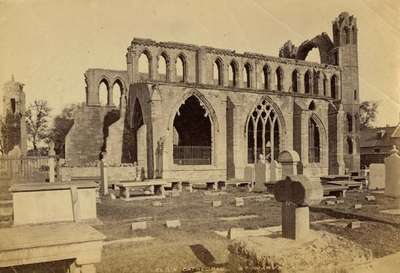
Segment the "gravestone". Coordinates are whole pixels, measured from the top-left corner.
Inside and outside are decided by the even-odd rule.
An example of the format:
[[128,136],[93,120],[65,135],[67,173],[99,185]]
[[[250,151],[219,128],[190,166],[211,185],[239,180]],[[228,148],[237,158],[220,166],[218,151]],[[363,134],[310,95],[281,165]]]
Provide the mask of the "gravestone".
[[271,169],[270,176],[270,180],[271,182],[275,182],[281,180],[282,178],[282,166],[278,161],[274,160],[271,162],[270,169]]
[[286,176],[286,179],[277,182],[274,187],[274,194],[277,201],[282,203],[282,236],[287,239],[300,240],[308,238],[310,228],[309,211],[309,206],[319,204],[323,197],[323,190],[321,184],[318,182],[310,180],[301,175],[292,175],[290,176]]
[[131,230],[142,230],[147,228],[147,224],[144,220],[143,222],[135,222],[131,224]]
[[284,150],[286,151],[282,151],[279,155],[278,160],[282,167],[282,179],[283,179],[287,176],[293,175],[297,175],[297,165],[300,160],[300,158],[297,152],[293,150]]
[[255,164],[254,171],[254,181],[255,179],[254,191],[265,191],[266,187],[265,188],[265,183],[270,181],[270,164],[266,162],[260,161]]
[[373,190],[380,189],[384,189],[385,187],[385,164],[379,163],[371,163],[369,167],[369,168],[368,189]]
[[212,201],[212,207],[216,208],[217,207],[221,207],[222,205],[222,201],[218,200],[214,201]]
[[236,207],[240,207],[244,206],[244,199],[242,198],[235,198],[235,205]]
[[392,151],[391,149],[390,154],[384,161],[385,163],[385,175],[386,173],[385,182],[385,195],[392,197],[399,198],[400,198],[400,159],[399,152],[394,144]]
[[166,223],[166,227],[169,228],[179,228],[181,225],[180,220],[167,220]]

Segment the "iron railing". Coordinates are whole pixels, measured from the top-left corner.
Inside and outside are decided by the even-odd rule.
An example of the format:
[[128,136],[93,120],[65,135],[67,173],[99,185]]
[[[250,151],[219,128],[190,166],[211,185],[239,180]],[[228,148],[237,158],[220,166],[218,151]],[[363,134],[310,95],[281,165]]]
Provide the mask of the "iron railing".
[[185,165],[210,165],[211,163],[211,146],[174,146],[173,152],[174,164]]
[[44,182],[48,177],[49,170],[48,163],[48,157],[35,157],[31,156],[18,158],[14,158],[5,156],[1,156],[0,159],[0,178],[7,179],[14,182],[24,183],[37,182]]

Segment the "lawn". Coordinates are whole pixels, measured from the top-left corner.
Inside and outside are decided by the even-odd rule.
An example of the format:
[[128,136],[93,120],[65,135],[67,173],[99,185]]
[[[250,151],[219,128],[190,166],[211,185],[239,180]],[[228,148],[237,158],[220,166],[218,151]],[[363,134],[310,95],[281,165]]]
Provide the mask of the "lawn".
[[[226,194],[217,195],[203,190],[199,190],[192,193],[183,192],[177,197],[167,197],[161,201],[162,207],[152,206],[153,200],[130,201],[126,202],[118,199],[114,200],[107,199],[98,205],[98,217],[103,223],[94,227],[107,236],[107,241],[114,242],[119,239],[149,236],[151,240],[138,242],[112,243],[104,246],[102,261],[97,267],[99,273],[118,272],[171,272],[224,272],[224,265],[228,260],[229,253],[227,247],[231,241],[217,234],[213,231],[226,231],[232,227],[241,227],[247,229],[255,229],[264,227],[280,225],[281,219],[280,215],[281,211],[280,204],[272,198],[268,198],[263,194],[252,193],[230,188]],[[346,228],[341,228],[320,224],[311,226],[316,229],[323,229],[350,239],[372,250],[375,255],[380,257],[400,250],[399,228],[389,224],[370,221],[363,224],[360,229],[353,230]],[[364,202],[364,193],[355,192],[349,194],[344,203],[332,207],[320,206],[317,211],[311,210],[310,215],[311,221],[332,218],[330,211],[337,210],[346,213],[361,213],[375,215],[377,210],[377,204],[384,207],[390,207],[390,202],[380,195],[373,207]],[[131,223],[137,221],[147,221],[147,230],[131,231]],[[166,228],[165,221],[180,219],[181,227],[176,229]],[[244,198],[244,207],[235,207],[235,196]],[[353,205],[360,202],[365,203],[361,211],[353,211]],[[222,200],[222,207],[212,208],[212,200]],[[235,220],[226,220],[225,217],[239,217]],[[249,216],[245,219],[240,219],[241,216]],[[213,271],[207,271],[207,268],[214,268]],[[203,269],[197,271],[192,268]]]

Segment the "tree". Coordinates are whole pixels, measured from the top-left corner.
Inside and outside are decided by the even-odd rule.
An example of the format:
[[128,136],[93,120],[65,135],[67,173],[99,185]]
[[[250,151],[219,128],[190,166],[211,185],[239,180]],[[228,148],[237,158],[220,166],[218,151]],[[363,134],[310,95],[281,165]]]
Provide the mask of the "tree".
[[20,130],[20,124],[21,116],[18,114],[13,114],[9,111],[7,111],[6,115],[3,120],[0,117],[0,154],[6,154],[14,148],[14,146],[20,144],[21,139]]
[[74,122],[73,117],[74,112],[82,107],[84,103],[80,104],[72,104],[68,105],[63,109],[61,113],[54,118],[52,127],[49,134],[49,139],[54,142],[55,146],[55,150],[56,154],[63,158],[64,156],[65,138],[72,126]]
[[367,128],[372,127],[372,123],[375,121],[377,113],[378,103],[379,102],[371,101],[365,101],[360,104],[360,124],[361,128]]
[[46,100],[36,100],[31,104],[29,105],[28,109],[25,114],[28,138],[32,143],[34,152],[38,152],[38,145],[43,141],[48,140],[48,120],[49,114],[51,110]]

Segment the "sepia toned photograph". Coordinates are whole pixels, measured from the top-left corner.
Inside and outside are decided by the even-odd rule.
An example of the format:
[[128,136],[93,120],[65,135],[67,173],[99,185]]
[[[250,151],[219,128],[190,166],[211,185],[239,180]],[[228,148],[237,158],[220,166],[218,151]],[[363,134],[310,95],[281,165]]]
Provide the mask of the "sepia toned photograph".
[[113,0],[0,0],[0,273],[400,273],[400,2],[395,0]]

